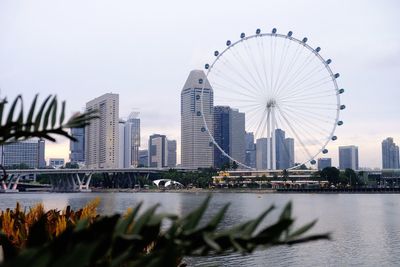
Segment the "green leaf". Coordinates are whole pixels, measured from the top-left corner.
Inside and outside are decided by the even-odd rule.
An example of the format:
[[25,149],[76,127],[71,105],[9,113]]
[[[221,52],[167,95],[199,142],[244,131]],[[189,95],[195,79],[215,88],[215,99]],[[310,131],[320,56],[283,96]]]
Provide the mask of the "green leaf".
[[190,213],[185,217],[184,218],[182,222],[182,228],[184,231],[193,230],[194,230],[196,226],[197,226],[203,215],[208,206],[211,196],[209,195],[197,209]]
[[62,105],[61,112],[59,122],[60,125],[62,125],[64,121],[65,117],[65,110],[66,102],[64,101],[63,100]]
[[243,234],[247,236],[250,236],[256,229],[261,222],[271,211],[275,209],[275,208],[276,207],[272,206],[262,213],[255,219],[250,222],[244,229],[242,233]]
[[317,220],[315,220],[301,227],[288,235],[288,239],[292,239],[301,235],[309,230],[316,224]]
[[140,216],[134,225],[132,230],[131,234],[139,234],[143,228],[151,218],[155,212],[156,209],[158,208],[159,204],[157,204],[151,207]]
[[[18,95],[12,104],[11,108],[10,108],[8,116],[6,122],[6,124],[9,124],[13,122],[14,115],[15,109],[17,105],[20,101],[22,102],[22,96],[20,95]],[[23,108],[21,105],[21,109],[23,109]],[[22,103],[20,104],[22,105]]]
[[57,101],[56,96],[54,96],[46,110],[43,120],[42,128],[45,129],[47,129],[48,123],[49,122],[51,113],[53,109],[56,104]]
[[29,110],[27,119],[25,123],[26,125],[25,130],[29,132],[34,124],[33,119],[35,111],[37,101],[38,97],[38,94],[36,94]]
[[135,208],[129,213],[125,216],[120,218],[117,223],[115,228],[114,235],[121,235],[127,233],[127,234],[131,233],[127,231],[129,227],[133,222],[133,221],[140,209],[143,203],[143,202],[138,203]]
[[55,126],[57,122],[57,101],[55,97],[54,99],[54,104],[52,112],[51,125],[52,130]]
[[42,119],[43,113],[49,100],[50,100],[52,96],[50,94],[44,101],[41,106],[36,116],[35,120],[35,124],[34,131],[39,131]]

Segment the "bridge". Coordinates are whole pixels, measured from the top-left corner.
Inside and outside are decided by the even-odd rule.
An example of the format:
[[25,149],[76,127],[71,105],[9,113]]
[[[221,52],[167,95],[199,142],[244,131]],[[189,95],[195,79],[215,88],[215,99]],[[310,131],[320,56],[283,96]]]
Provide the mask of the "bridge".
[[[111,178],[115,184],[115,179],[127,179],[128,183],[133,185],[137,183],[139,177],[140,178],[148,179],[151,174],[160,174],[168,172],[172,168],[97,168],[89,169],[83,168],[81,169],[28,169],[6,170],[6,175],[2,174],[1,176],[0,193],[18,192],[17,186],[20,180],[25,180],[29,177],[35,177],[39,175],[46,175],[50,181],[53,192],[91,192],[90,185],[93,174],[100,174]],[[173,169],[179,172],[191,172],[198,171],[194,169],[178,168]]]

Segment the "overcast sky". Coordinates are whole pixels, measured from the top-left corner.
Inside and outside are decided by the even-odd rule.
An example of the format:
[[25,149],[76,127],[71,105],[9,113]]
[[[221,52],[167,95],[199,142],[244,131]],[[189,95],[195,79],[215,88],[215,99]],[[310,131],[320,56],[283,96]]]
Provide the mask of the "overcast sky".
[[[180,92],[190,70],[200,68],[212,59],[212,51],[223,48],[227,39],[236,40],[241,32],[254,33],[256,27],[269,32],[274,26],[281,32],[293,31],[296,38],[308,36],[310,46],[322,46],[322,57],[333,59],[331,69],[340,73],[339,86],[347,90],[342,99],[347,108],[341,117],[345,124],[337,130],[338,141],[328,146],[329,154],[337,165],[337,146],[352,144],[359,146],[360,166],[381,167],[381,141],[390,135],[400,144],[400,33],[398,29],[400,1],[250,1],[213,1],[209,0],[197,1],[84,1],[80,0],[56,1],[52,0],[32,1],[0,0],[0,79],[1,97],[13,98],[16,94],[23,93],[26,103],[37,93],[44,97],[49,94],[56,94],[67,101],[68,112],[81,110],[87,101],[107,92],[119,93],[120,97],[120,116],[125,117],[133,110],[140,110],[142,123],[142,143],[147,143],[148,136],[153,133],[167,134],[167,138],[180,140]],[[68,157],[68,141],[61,139],[57,143],[47,146],[46,157]]]

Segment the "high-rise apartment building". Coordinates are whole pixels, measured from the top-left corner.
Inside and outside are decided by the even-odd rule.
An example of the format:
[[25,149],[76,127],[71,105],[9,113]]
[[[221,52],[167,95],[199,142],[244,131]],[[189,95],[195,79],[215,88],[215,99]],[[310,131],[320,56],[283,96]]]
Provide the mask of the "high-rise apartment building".
[[392,137],[389,137],[382,141],[382,168],[385,169],[398,169],[400,168],[399,155],[399,146],[397,146],[394,142]]
[[12,143],[6,145],[0,146],[0,161],[3,166],[10,168],[19,166],[23,165],[29,168],[46,168],[45,153],[45,141],[35,138],[26,140]]
[[331,167],[332,166],[332,162],[331,158],[318,158],[317,164],[318,166],[318,170],[322,170],[327,167]]
[[149,155],[148,150],[139,150],[139,165],[137,166],[142,167],[148,167],[148,157]]
[[[214,160],[214,147],[211,141],[202,117],[204,115],[208,128],[211,133],[213,132],[213,91],[203,71],[199,70],[194,70],[190,72],[181,92],[181,166],[187,168],[205,168],[213,166]],[[202,113],[202,102],[203,103],[203,115]],[[204,88],[202,93],[203,86]]]
[[353,169],[354,170],[358,170],[359,166],[358,153],[358,147],[353,145],[349,145],[351,146],[340,146],[339,149],[339,169],[343,170],[347,168]]
[[89,168],[117,168],[119,164],[119,98],[118,94],[107,93],[86,103],[86,111],[97,110],[99,118],[91,121],[90,125],[87,126],[85,130],[85,148],[86,166]]
[[85,161],[85,128],[71,128],[71,135],[78,141],[70,141],[70,153],[69,158],[71,163],[84,163]]

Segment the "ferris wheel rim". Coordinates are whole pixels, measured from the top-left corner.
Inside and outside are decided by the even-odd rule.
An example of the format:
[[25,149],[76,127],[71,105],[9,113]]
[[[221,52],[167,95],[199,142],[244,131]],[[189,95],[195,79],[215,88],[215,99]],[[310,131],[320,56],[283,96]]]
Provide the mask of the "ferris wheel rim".
[[[327,62],[321,55],[318,51],[306,43],[307,39],[308,38],[304,38],[303,41],[291,36],[278,33],[257,33],[252,35],[246,36],[234,42],[231,42],[225,49],[218,53],[213,61],[206,70],[205,77],[208,81],[208,77],[214,67],[214,66],[225,53],[237,45],[248,40],[256,38],[277,37],[289,40],[301,45],[316,56],[323,65],[328,73],[331,79],[330,79],[333,84],[334,90],[336,94],[336,113],[334,123],[329,135],[324,142],[321,148],[309,158],[309,159],[287,169],[295,169],[302,165],[303,165],[315,160],[319,154],[323,153],[326,149],[327,145],[332,141],[337,140],[332,138],[336,136],[334,134],[338,125],[340,117],[341,103],[340,94],[339,88],[337,82],[337,78]],[[205,128],[212,142],[219,150],[222,154],[231,160],[237,163],[238,165],[247,169],[255,169],[235,159],[225,152],[216,141],[213,135],[210,131],[205,118],[203,110],[203,94],[205,87],[206,83],[204,82],[201,89],[201,109],[200,107],[203,123]]]

